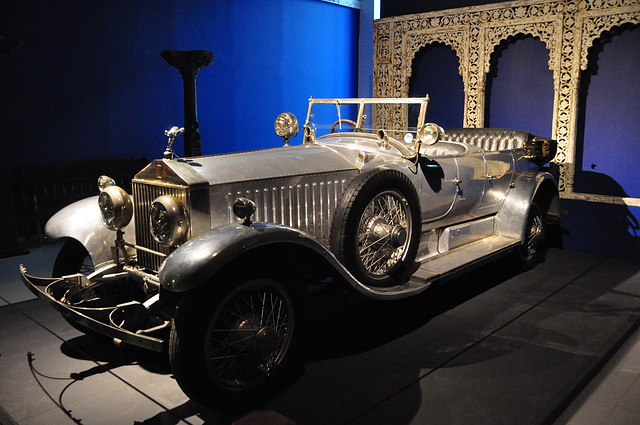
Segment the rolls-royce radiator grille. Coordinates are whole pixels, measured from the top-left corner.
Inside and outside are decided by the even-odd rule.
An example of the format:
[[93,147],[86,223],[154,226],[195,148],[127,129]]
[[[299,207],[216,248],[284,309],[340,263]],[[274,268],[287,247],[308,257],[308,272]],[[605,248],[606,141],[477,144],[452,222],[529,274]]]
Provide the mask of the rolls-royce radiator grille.
[[[136,238],[136,244],[154,251],[163,253],[168,255],[170,252],[169,248],[163,246],[154,240],[150,233],[149,212],[151,204],[158,196],[165,195],[170,195],[181,201],[185,205],[189,206],[188,192],[186,187],[164,186],[150,185],[134,181],[132,184],[132,189],[134,200],[134,210]],[[138,250],[138,263],[142,266],[152,270],[158,270],[164,258],[160,256]]]
[[[240,221],[232,212],[233,203],[239,197],[245,197],[255,201],[257,209],[253,217],[253,222],[273,223],[301,230],[325,243],[329,243],[331,221],[341,195],[347,185],[348,179],[325,176],[306,177],[304,182],[291,183],[291,179],[275,179],[258,182],[244,182],[212,186],[210,190],[210,204],[206,209],[210,214],[202,210],[207,216],[204,227],[191,228],[187,237],[190,238],[208,229],[210,225],[214,227]],[[187,186],[150,184],[139,180],[134,180],[132,186],[134,201],[136,244],[152,251],[168,255],[172,251],[154,240],[150,233],[149,212],[152,202],[160,195],[170,195],[183,202],[192,215],[194,212],[191,204],[197,197]],[[157,271],[164,260],[163,256],[139,250],[137,256],[139,266]]]

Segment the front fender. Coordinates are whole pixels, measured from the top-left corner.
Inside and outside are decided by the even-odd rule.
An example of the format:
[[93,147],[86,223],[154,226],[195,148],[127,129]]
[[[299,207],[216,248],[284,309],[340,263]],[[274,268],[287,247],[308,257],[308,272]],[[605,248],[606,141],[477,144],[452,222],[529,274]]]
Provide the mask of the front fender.
[[196,288],[208,280],[233,259],[255,248],[269,244],[284,243],[297,245],[311,249],[321,256],[338,269],[343,269],[337,260],[326,248],[313,238],[295,229],[271,224],[254,224],[250,226],[239,224],[230,224],[215,228],[192,239],[171,253],[163,263],[159,271],[159,280],[163,288],[173,292],[181,292]]
[[[106,228],[101,221],[97,195],[78,201],[65,207],[52,216],[45,226],[45,234],[52,240],[67,238],[76,239],[86,248],[96,266],[112,259],[111,248],[114,244],[117,233]],[[134,226],[134,219],[123,229],[126,235],[135,235]]]
[[[368,298],[386,300],[404,298],[424,291],[430,285],[410,280],[397,286],[383,287],[369,287],[360,282],[347,270],[327,248],[315,239],[298,230],[273,224],[256,224],[249,226],[238,224],[230,224],[215,228],[192,239],[169,255],[162,265],[159,271],[160,284],[165,290],[173,292],[184,292],[195,288],[208,281],[227,264],[250,250],[272,244],[287,244],[294,247],[300,247],[300,252],[304,251],[304,255],[315,255],[314,261],[326,260],[326,265],[330,267],[356,292]],[[284,262],[277,267],[287,267]],[[248,269],[253,264],[245,264]]]

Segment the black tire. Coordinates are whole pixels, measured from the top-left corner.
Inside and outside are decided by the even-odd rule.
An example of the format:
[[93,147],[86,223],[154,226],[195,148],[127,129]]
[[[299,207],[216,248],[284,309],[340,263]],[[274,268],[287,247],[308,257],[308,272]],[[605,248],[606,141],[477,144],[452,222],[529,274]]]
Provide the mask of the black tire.
[[511,265],[515,272],[521,272],[529,270],[544,259],[546,252],[546,245],[545,241],[546,233],[545,213],[538,202],[534,200],[531,205],[527,220],[524,239],[522,245],[515,249],[512,254]]
[[421,212],[419,198],[415,187],[406,176],[396,170],[382,170],[363,175],[356,178],[343,194],[333,217],[330,240],[331,248],[333,252],[347,269],[362,283],[369,286],[393,286],[403,283],[408,276],[408,271],[414,262],[420,238],[421,224]]
[[68,239],[64,243],[59,252],[54,263],[52,274],[54,278],[80,273],[87,275],[94,271],[94,266],[90,256],[87,250],[81,243],[74,239]]
[[293,337],[296,331],[296,311],[292,294],[285,285],[271,278],[250,278],[233,285],[223,285],[186,294],[179,306],[172,329],[169,344],[169,357],[174,376],[185,394],[201,404],[227,410],[252,405],[270,393],[289,360]]

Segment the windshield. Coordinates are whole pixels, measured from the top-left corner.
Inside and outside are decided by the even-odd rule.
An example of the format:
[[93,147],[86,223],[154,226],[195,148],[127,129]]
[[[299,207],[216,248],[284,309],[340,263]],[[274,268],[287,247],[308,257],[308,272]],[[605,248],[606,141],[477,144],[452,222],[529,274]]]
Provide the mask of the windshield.
[[[424,124],[425,115],[428,102],[428,95],[424,98],[364,98],[342,99],[309,99],[309,107],[304,127],[307,133],[311,129],[317,138],[330,133],[341,132],[364,132],[376,134],[380,129],[403,138],[408,132],[415,136],[416,131]],[[399,128],[383,127],[377,123],[392,121],[379,119],[397,113],[402,108],[411,108],[411,113],[405,113],[409,121],[406,126]]]

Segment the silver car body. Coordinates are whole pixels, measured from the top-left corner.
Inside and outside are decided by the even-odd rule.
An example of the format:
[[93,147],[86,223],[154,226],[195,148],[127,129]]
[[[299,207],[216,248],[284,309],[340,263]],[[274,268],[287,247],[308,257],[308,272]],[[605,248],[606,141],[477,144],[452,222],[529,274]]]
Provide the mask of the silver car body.
[[[53,239],[74,238],[85,246],[96,266],[96,278],[119,273],[134,275],[146,285],[159,285],[162,291],[181,293],[205,284],[215,284],[215,276],[225,265],[255,248],[277,243],[299,246],[301,254],[314,256],[353,290],[368,297],[379,299],[396,299],[422,292],[434,281],[446,279],[460,271],[510,251],[523,243],[529,209],[534,197],[543,191],[549,201],[547,215],[558,217],[556,182],[550,174],[539,169],[522,145],[512,149],[490,150],[469,143],[447,140],[446,134],[435,144],[418,143],[419,131],[423,126],[427,103],[425,99],[311,99],[302,144],[271,149],[183,159],[162,159],[154,161],[133,178],[133,221],[122,230],[124,242],[118,246],[128,252],[114,256],[117,234],[103,227],[96,199],[81,201],[62,210],[49,221],[45,232]],[[332,219],[345,191],[359,175],[393,169],[408,178],[418,193],[421,207],[421,232],[414,273],[409,279],[394,286],[378,287],[362,283],[342,264],[330,247]],[[336,105],[340,119],[340,106],[354,104],[359,109],[353,120],[357,129],[364,129],[364,105],[373,104],[374,109],[384,102],[400,109],[412,103],[421,107],[416,128],[400,130],[342,131],[315,138],[312,107],[319,104]],[[163,246],[150,235],[149,209],[155,198],[168,194],[185,204],[190,223],[185,241],[176,247]],[[114,335],[109,324],[97,325],[89,313],[67,306],[24,273],[25,280],[34,292],[63,309],[71,310],[68,315],[85,316],[84,324]],[[250,225],[242,225],[234,213],[233,204],[239,198],[248,198],[257,206]],[[123,330],[121,337],[133,344],[156,347],[142,336]],[[281,266],[297,259],[283,257]],[[410,134],[405,140],[396,135]]]

